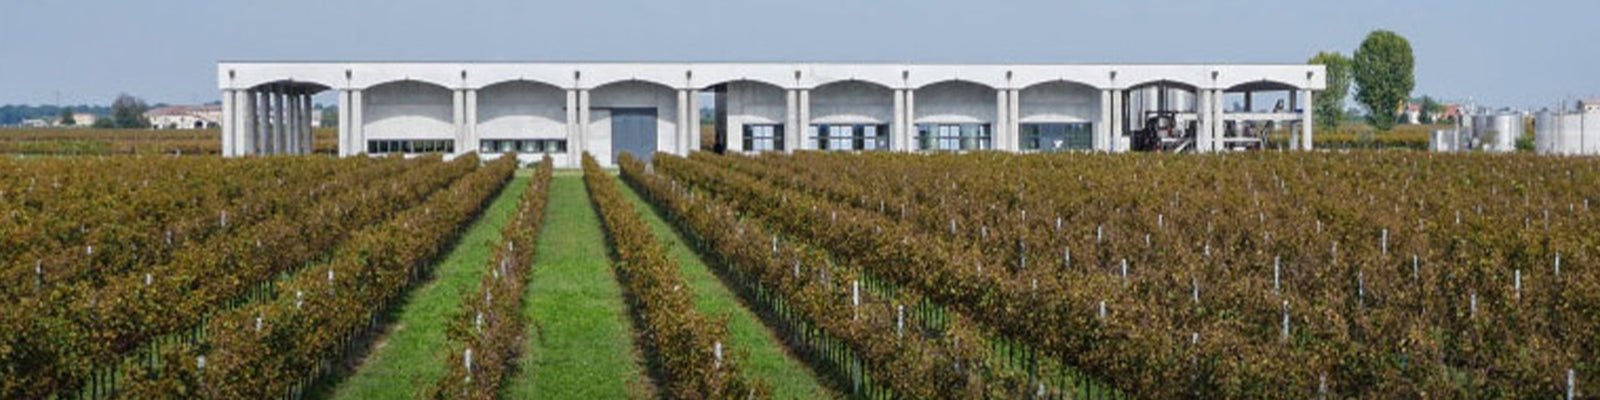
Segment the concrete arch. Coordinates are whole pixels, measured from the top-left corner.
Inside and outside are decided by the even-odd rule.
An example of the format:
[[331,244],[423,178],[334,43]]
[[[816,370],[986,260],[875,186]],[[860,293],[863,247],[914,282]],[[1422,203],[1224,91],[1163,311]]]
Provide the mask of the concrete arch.
[[1099,122],[1101,110],[1100,97],[1100,90],[1087,84],[1063,80],[1056,80],[1036,83],[1022,88],[1018,95],[1018,123],[1064,123]]
[[[677,144],[678,89],[673,86],[650,80],[631,79],[614,81],[590,89],[589,111],[590,117],[582,148],[592,154],[603,165],[615,165],[613,146],[620,138],[613,135],[613,109],[653,109],[655,114],[654,122],[656,126],[654,146],[655,151],[672,151]],[[652,154],[635,154],[647,160]]]
[[[780,80],[771,79],[759,77],[732,77],[705,81],[706,83],[697,83],[694,85],[697,90],[709,89],[721,85],[740,83],[768,86],[782,90],[794,85],[785,83]],[[701,82],[697,78],[696,82]]]
[[878,82],[863,80],[843,80],[820,85],[810,90],[809,98],[810,120],[811,124],[891,124],[894,120],[894,89],[890,86]]
[[1238,83],[1226,88],[1224,92],[1237,92],[1250,91],[1254,92],[1265,91],[1286,91],[1299,90],[1302,88],[1297,85],[1269,79],[1258,80]]
[[530,80],[508,80],[486,86],[477,91],[477,136],[481,139],[558,139],[566,137],[565,90],[551,84]]
[[480,91],[501,85],[523,83],[531,83],[551,87],[562,90],[566,90],[561,83],[555,82],[551,82],[543,79],[523,77],[503,77],[480,81],[478,85],[473,86]]
[[417,80],[397,80],[371,86],[364,90],[361,107],[364,111],[362,129],[368,139],[454,139],[456,132],[454,117],[453,91],[449,88],[435,83]]
[[928,84],[916,89],[913,123],[966,124],[993,124],[998,122],[998,117],[996,89],[981,83],[964,80],[953,79]]
[[303,81],[298,81],[290,79],[281,79],[259,83],[248,87],[247,89],[261,91],[271,89],[277,90],[286,89],[299,93],[310,94],[314,94],[331,89],[331,86],[315,82]]
[[982,87],[991,90],[996,90],[997,86],[992,85],[985,83],[979,81],[959,78],[951,78],[947,79],[935,80],[919,85],[913,89],[920,91],[935,86],[953,84],[968,84]]

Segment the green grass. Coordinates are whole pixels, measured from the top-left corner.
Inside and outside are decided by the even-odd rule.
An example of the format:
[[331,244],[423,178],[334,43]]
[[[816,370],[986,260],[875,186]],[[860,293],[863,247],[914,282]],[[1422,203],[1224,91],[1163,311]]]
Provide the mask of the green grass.
[[744,352],[747,356],[744,366],[747,374],[771,384],[776,399],[811,399],[835,397],[800,360],[790,354],[774,335],[723,283],[697,254],[659,214],[631,189],[619,182],[625,195],[636,207],[658,238],[668,248],[669,254],[680,266],[684,280],[693,291],[695,306],[699,312],[712,316],[726,316],[730,348],[736,352]]
[[533,324],[527,328],[528,346],[522,358],[520,371],[507,385],[505,397],[520,399],[616,399],[649,397],[651,390],[633,340],[632,328],[619,285],[611,268],[600,220],[591,206],[580,173],[559,170],[553,179],[545,224],[537,245],[535,265],[523,311]]
[[329,399],[389,399],[410,398],[439,379],[445,372],[445,355],[441,353],[445,346],[448,321],[459,311],[462,294],[477,291],[480,276],[492,256],[488,243],[499,242],[502,228],[514,211],[518,200],[528,187],[527,178],[519,174],[493,201],[433,271],[433,280],[414,290],[407,295],[387,333],[379,337],[367,357],[352,375],[332,388]]

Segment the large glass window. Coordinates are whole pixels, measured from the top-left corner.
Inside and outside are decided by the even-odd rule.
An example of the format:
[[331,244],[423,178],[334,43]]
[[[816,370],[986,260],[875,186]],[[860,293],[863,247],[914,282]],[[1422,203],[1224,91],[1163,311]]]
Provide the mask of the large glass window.
[[481,139],[480,144],[480,153],[510,153],[533,154],[562,154],[566,152],[566,139]]
[[923,150],[953,151],[972,150],[987,150],[992,149],[992,138],[989,124],[917,124],[919,147]]
[[1074,150],[1091,150],[1093,145],[1093,128],[1091,123],[1026,123],[1020,125],[1021,149],[1027,151],[1043,151],[1048,152]]
[[409,154],[420,153],[449,153],[454,152],[454,140],[369,140],[367,152],[373,154],[405,153]]
[[890,147],[888,135],[890,130],[888,125],[874,124],[870,125],[864,124],[862,125],[815,125],[811,127],[813,148],[821,150],[858,151],[863,150],[886,150]]
[[783,125],[743,125],[743,146],[746,151],[766,151],[783,150],[783,145],[782,141],[783,129]]

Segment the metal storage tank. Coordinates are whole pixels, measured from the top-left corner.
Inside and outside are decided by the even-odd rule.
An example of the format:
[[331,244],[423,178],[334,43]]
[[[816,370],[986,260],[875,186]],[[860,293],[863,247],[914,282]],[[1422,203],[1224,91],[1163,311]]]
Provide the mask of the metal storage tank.
[[1481,150],[1492,152],[1512,152],[1516,150],[1515,145],[1516,141],[1523,133],[1523,126],[1520,115],[1509,113],[1492,115],[1482,115],[1473,117],[1473,135],[1476,143]]

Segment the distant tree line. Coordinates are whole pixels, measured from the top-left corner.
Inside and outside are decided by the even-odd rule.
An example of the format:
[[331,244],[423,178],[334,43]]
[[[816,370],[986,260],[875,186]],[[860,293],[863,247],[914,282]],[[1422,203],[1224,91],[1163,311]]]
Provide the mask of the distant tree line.
[[28,119],[54,119],[61,116],[65,113],[87,113],[99,116],[111,115],[111,107],[92,105],[58,106],[52,105],[2,105],[0,109],[0,125],[14,125],[19,124]]

